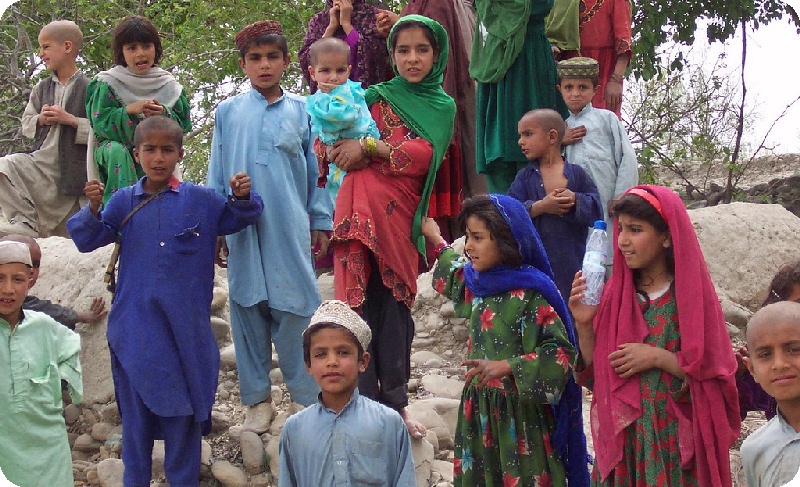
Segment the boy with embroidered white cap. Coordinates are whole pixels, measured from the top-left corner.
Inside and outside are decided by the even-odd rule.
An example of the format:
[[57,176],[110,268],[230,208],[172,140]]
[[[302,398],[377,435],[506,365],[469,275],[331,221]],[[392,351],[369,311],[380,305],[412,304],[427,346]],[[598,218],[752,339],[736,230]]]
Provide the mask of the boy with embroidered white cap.
[[372,335],[367,323],[345,303],[336,299],[322,303],[312,317],[309,326],[303,333],[303,355],[307,370],[321,388],[318,402],[287,419],[281,434],[279,487],[324,487],[336,485],[360,485],[415,486],[416,482],[408,432],[399,412],[358,394],[358,374],[365,371],[370,357],[367,351]]
[[8,480],[15,485],[46,485],[50,487],[73,487],[72,460],[65,422],[62,413],[62,379],[69,383],[69,392],[74,402],[82,401],[81,367],[79,362],[80,336],[43,313],[21,309],[30,284],[32,263],[28,246],[22,242],[0,241],[0,370],[6,371],[0,374],[0,402],[3,406],[3,412],[0,416],[0,469]]

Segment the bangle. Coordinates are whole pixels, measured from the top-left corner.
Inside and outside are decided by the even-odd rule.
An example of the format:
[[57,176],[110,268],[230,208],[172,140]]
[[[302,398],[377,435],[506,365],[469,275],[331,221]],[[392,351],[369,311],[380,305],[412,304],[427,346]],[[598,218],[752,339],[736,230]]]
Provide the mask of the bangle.
[[439,258],[441,254],[446,248],[450,248],[450,244],[449,244],[445,241],[441,242],[435,246],[434,251],[434,256],[437,260]]
[[609,81],[613,81],[621,84],[623,82],[624,78],[624,76],[623,75],[613,74],[610,77]]
[[377,156],[378,152],[377,147],[377,140],[373,137],[366,136],[360,138],[359,141],[363,153],[368,157],[373,157]]

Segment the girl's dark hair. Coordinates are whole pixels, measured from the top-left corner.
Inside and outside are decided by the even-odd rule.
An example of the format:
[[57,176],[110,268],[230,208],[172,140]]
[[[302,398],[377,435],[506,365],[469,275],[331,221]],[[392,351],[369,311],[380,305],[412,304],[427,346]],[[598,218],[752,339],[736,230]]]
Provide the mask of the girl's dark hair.
[[424,23],[416,20],[408,20],[400,23],[393,29],[390,35],[390,40],[391,52],[394,52],[399,34],[401,32],[410,28],[420,28],[432,47],[434,52],[434,59],[438,59],[440,52],[440,48],[437,44],[434,32]]
[[773,303],[779,302],[788,299],[792,292],[795,285],[800,285],[800,259],[783,265],[777,272],[770,283],[767,295],[761,306],[763,307]]
[[162,56],[163,50],[159,33],[154,24],[148,19],[142,16],[130,15],[121,20],[113,32],[112,47],[115,65],[127,66],[123,53],[123,46],[126,44],[137,43],[153,43],[155,50],[154,66],[158,64]]
[[524,262],[518,243],[509,226],[490,198],[485,195],[479,195],[466,199],[462,204],[462,208],[457,218],[459,226],[462,232],[466,233],[468,217],[474,217],[483,221],[489,231],[491,238],[496,241],[499,253],[503,259],[501,264],[510,267],[516,268],[522,266]]
[[[655,208],[643,198],[634,194],[624,194],[617,203],[613,210],[614,216],[625,215],[648,222],[660,233],[665,234],[669,234],[669,228],[666,222]],[[667,268],[674,274],[675,267],[673,250],[674,242],[666,251],[666,260]]]

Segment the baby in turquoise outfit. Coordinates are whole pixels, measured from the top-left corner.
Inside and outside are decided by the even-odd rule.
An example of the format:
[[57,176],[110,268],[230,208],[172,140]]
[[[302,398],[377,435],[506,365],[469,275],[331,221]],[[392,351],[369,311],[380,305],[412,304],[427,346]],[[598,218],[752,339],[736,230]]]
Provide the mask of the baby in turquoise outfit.
[[[318,85],[319,91],[306,98],[306,109],[311,119],[312,132],[316,135],[321,143],[330,148],[339,139],[360,139],[364,137],[380,138],[380,134],[366,104],[363,88],[359,82],[349,80],[350,70],[350,49],[346,42],[333,37],[319,39],[312,45],[309,52],[310,64],[308,68],[310,76]],[[327,187],[335,205],[337,193],[346,172],[331,162],[327,167],[320,167],[320,176],[327,172]],[[318,153],[321,163],[324,158]]]

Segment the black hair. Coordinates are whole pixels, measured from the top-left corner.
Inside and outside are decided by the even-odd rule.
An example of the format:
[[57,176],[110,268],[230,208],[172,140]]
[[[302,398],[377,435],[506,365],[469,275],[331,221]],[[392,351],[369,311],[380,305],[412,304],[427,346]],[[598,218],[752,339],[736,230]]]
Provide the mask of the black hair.
[[239,51],[241,60],[244,60],[251,48],[266,45],[274,45],[282,52],[284,59],[289,55],[287,41],[284,35],[273,33],[260,35],[243,44]]
[[164,115],[156,115],[145,118],[137,126],[134,135],[134,146],[137,148],[145,142],[146,136],[152,132],[166,132],[173,140],[180,150],[183,146],[183,131],[179,124],[174,120]]
[[586,79],[586,78],[590,79],[592,83],[594,88],[597,88],[599,85],[599,76],[593,76],[584,78],[570,77],[562,78],[564,77],[559,76],[558,79],[557,85],[560,86],[562,82],[563,79]]
[[438,59],[441,49],[436,40],[436,37],[431,28],[421,21],[413,20],[407,20],[397,24],[391,32],[389,40],[391,46],[390,51],[394,52],[399,34],[401,32],[410,28],[420,28],[432,47],[434,52],[434,59]]
[[549,132],[551,130],[556,130],[558,147],[560,147],[566,131],[566,123],[561,115],[553,109],[547,108],[529,110],[522,116],[521,120],[528,118],[533,119],[535,124]]
[[785,301],[791,294],[795,286],[800,284],[800,259],[786,264],[781,267],[774,276],[771,282],[765,299],[761,306],[763,307],[776,302]]
[[131,15],[122,19],[113,32],[112,48],[115,64],[123,66],[128,66],[124,59],[123,48],[124,44],[138,43],[153,43],[155,50],[154,65],[158,64],[163,54],[163,50],[160,36],[156,27],[150,20],[144,17],[135,15]]
[[498,251],[502,258],[501,265],[516,268],[521,266],[524,262],[518,243],[509,226],[492,201],[487,195],[479,195],[464,200],[461,210],[457,217],[458,224],[462,232],[466,234],[467,222],[468,217],[474,217],[484,222],[490,234],[490,238],[496,241]]
[[345,330],[348,337],[356,346],[358,351],[358,360],[361,360],[365,351],[360,342],[353,333],[345,327],[336,323],[322,322],[314,325],[305,332],[302,337],[303,360],[309,368],[311,364],[310,349],[312,336],[322,329],[326,329]]
[[[625,194],[619,200],[613,210],[614,216],[625,215],[644,221],[652,225],[656,231],[662,234],[670,234],[668,225],[658,211],[648,202],[640,196],[633,194]],[[667,269],[674,275],[675,269],[674,254],[673,250],[674,242],[666,249],[666,261]]]

